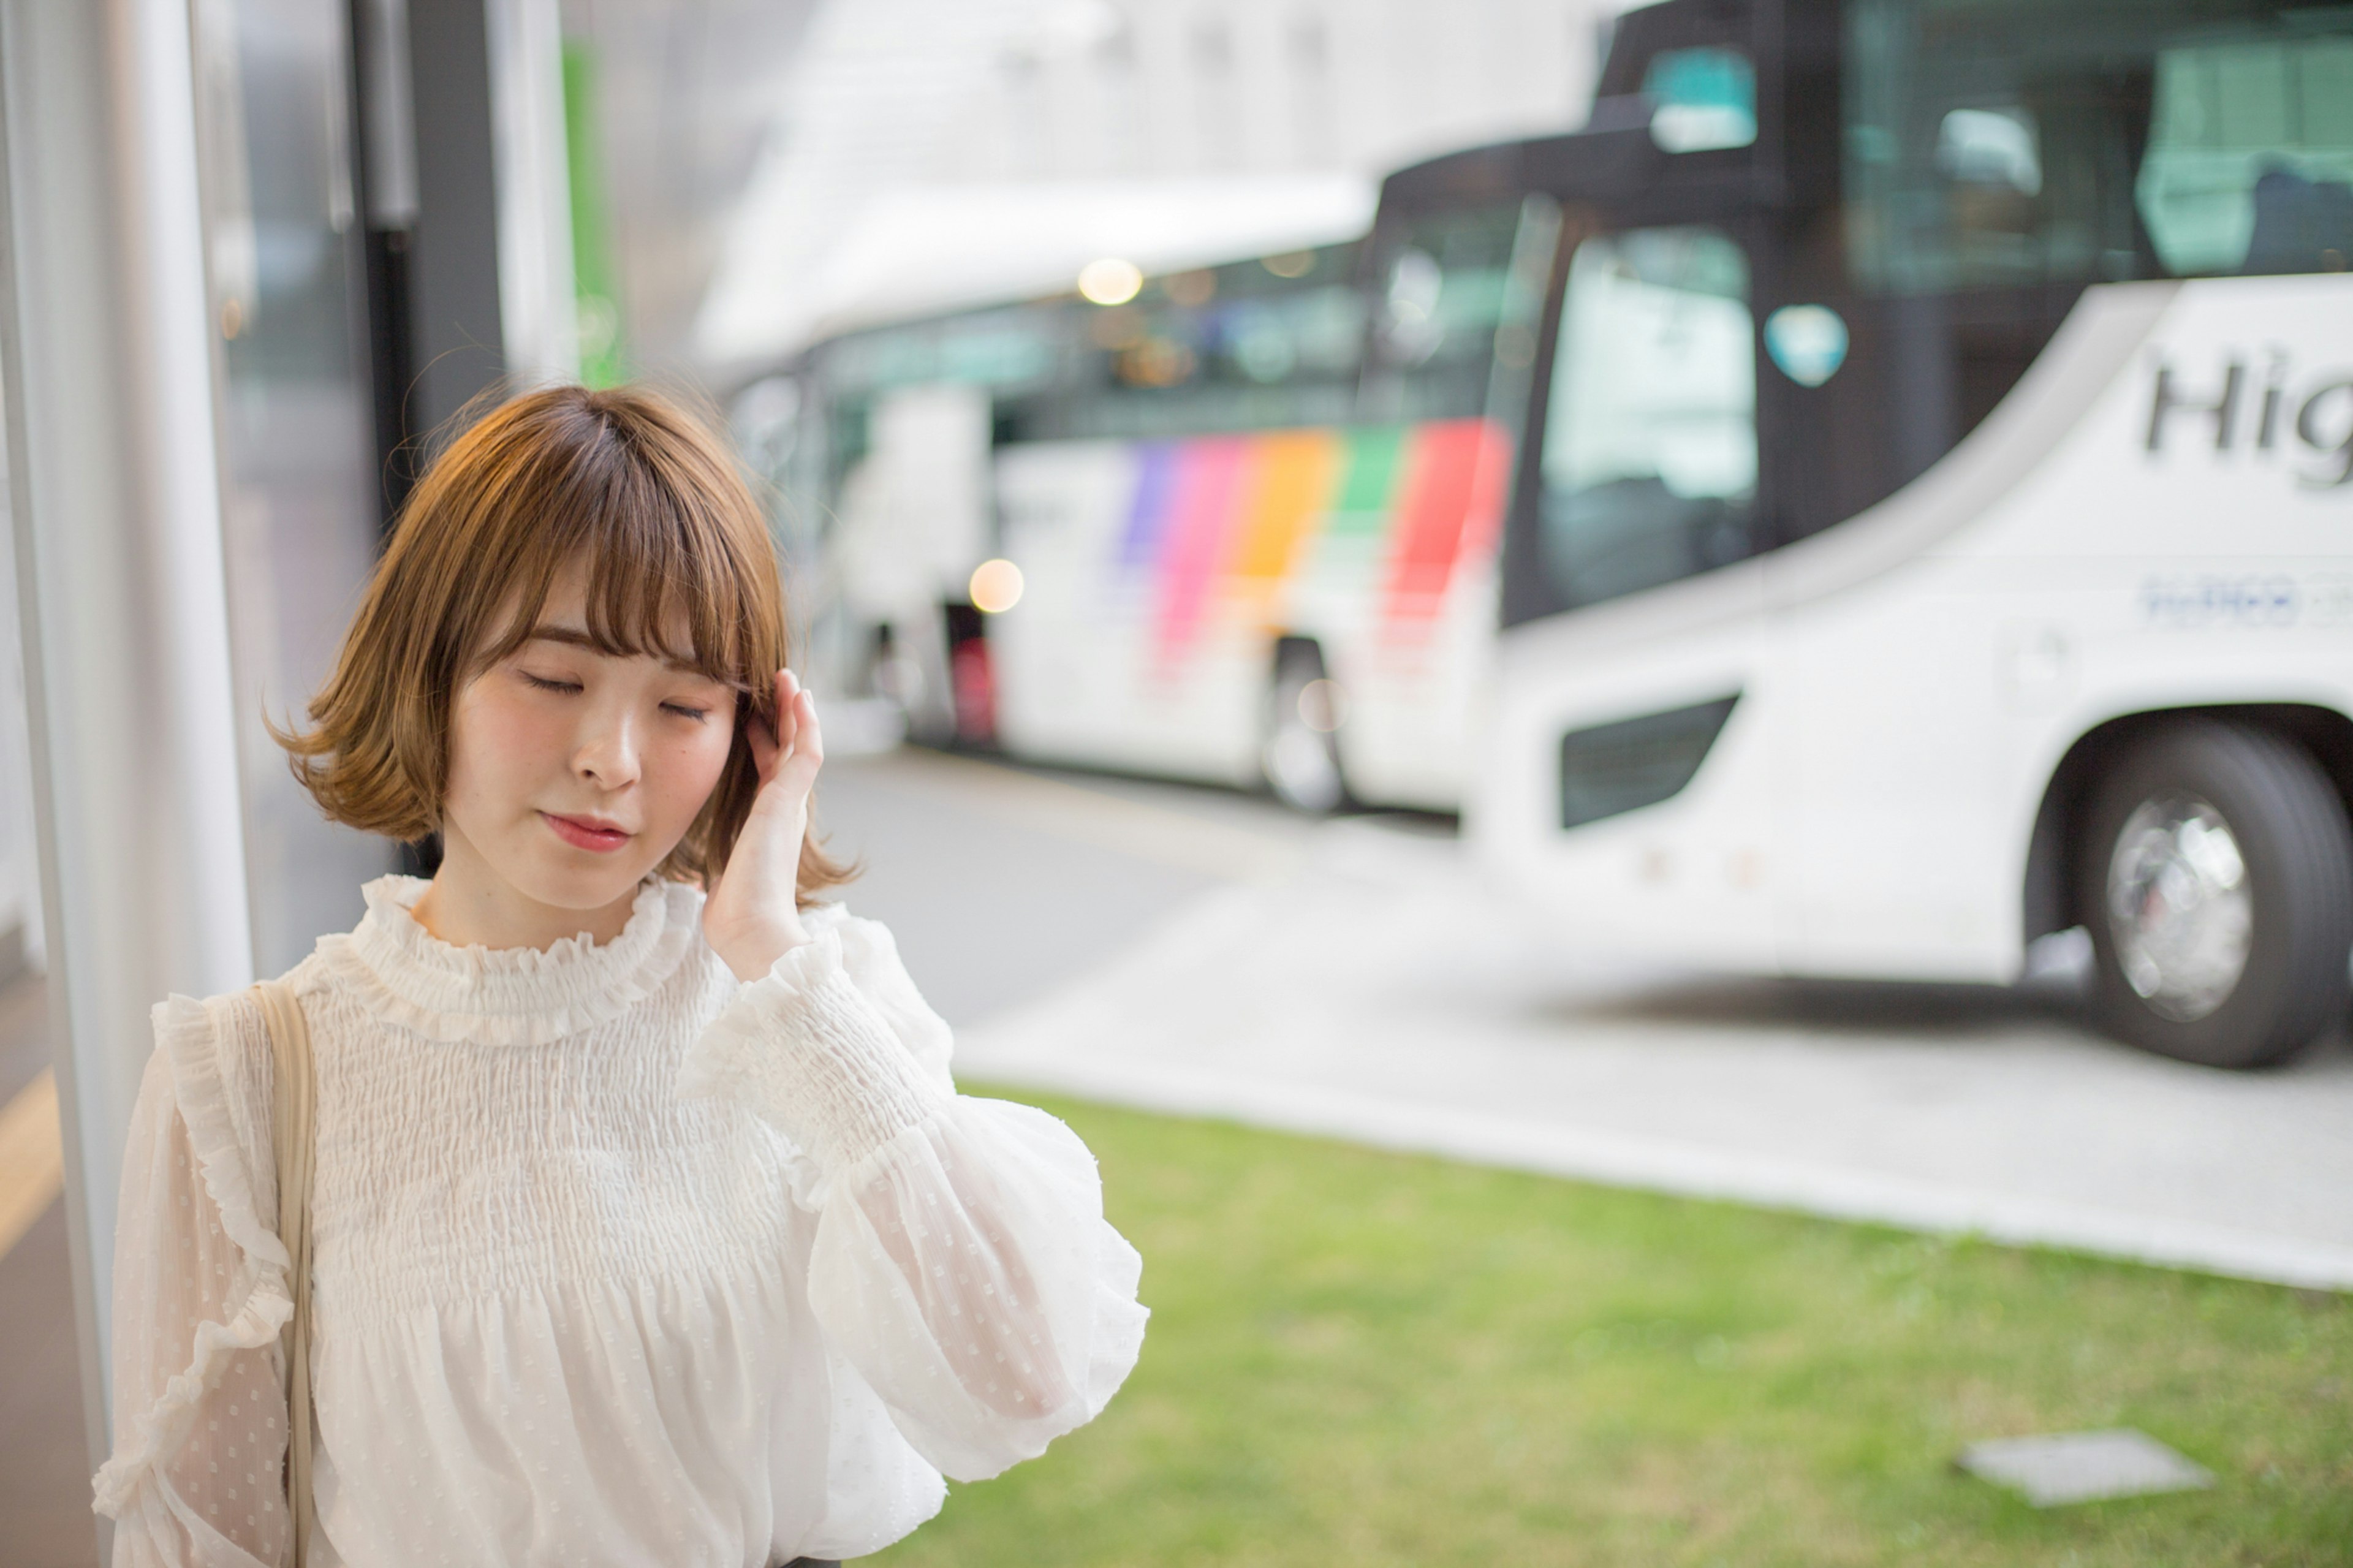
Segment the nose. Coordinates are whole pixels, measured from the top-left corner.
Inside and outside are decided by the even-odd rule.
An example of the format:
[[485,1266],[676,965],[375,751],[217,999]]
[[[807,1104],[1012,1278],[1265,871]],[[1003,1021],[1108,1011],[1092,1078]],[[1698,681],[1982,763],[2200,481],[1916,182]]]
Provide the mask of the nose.
[[573,765],[576,773],[607,792],[623,789],[637,782],[642,771],[637,721],[625,703],[608,706],[599,705],[588,716],[573,754]]

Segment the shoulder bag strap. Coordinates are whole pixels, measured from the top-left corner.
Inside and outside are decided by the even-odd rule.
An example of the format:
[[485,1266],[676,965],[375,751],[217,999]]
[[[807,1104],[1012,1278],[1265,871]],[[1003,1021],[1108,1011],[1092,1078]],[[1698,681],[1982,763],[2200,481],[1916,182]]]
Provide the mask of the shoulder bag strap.
[[286,1351],[288,1414],[287,1489],[292,1524],[294,1568],[303,1568],[315,1525],[311,1470],[312,1444],[310,1352],[311,1323],[311,1196],[315,1141],[313,1121],[315,1079],[306,1020],[292,991],[280,982],[265,981],[255,986],[272,1041],[275,1073],[273,1131],[279,1206],[279,1232],[290,1258],[290,1284],[294,1310],[282,1336]]

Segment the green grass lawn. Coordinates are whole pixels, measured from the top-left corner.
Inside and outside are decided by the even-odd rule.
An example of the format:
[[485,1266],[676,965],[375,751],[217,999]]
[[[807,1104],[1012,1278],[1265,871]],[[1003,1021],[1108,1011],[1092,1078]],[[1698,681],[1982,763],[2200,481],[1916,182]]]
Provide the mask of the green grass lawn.
[[[1152,1321],[1139,1366],[1103,1418],[997,1480],[955,1489],[941,1518],[871,1563],[907,1568],[1226,1564],[2127,1564],[2353,1563],[2353,1299],[1599,1188],[1200,1122],[1039,1100],[1074,1126],[1102,1159],[1111,1217],[1142,1251]],[[2213,1490],[2041,1511],[1949,1467],[1968,1439],[2121,1426],[2143,1428],[2217,1473]]]

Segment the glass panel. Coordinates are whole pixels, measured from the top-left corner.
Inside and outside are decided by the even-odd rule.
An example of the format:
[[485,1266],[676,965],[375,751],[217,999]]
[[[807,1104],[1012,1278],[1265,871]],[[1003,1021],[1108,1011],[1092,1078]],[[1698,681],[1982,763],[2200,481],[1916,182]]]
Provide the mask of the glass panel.
[[1656,145],[1675,153],[1746,146],[1754,142],[1757,132],[1755,76],[1747,57],[1730,48],[1710,47],[1662,52],[1652,58],[1646,71],[1642,90],[1655,104],[1649,130]]
[[[1425,216],[1409,220],[1385,252],[1375,327],[1375,366],[1366,382],[1366,417],[1403,422],[1481,416],[1488,411],[1491,379],[1500,354],[1524,367],[1533,359],[1531,329],[1541,290],[1525,286],[1523,202]],[[1515,252],[1525,264],[1514,269]]]
[[1846,125],[1847,237],[1851,271],[1862,288],[1904,295],[2196,274],[2324,270],[2344,267],[2353,221],[2353,7],[2284,5],[2273,0],[2114,0],[2056,5],[2021,0],[1858,0],[1849,7]]
[[2166,268],[2176,273],[2342,270],[2353,246],[2353,39],[2306,38],[2288,43],[2240,44],[2169,49],[2158,58],[2152,136],[2137,186],[2139,208]]
[[1757,457],[1755,420],[1755,352],[1746,257],[1721,231],[1691,226],[1587,238],[1571,258],[1542,449],[1541,558],[1558,600],[1566,608],[1590,604],[1671,582],[1752,554]]
[[337,0],[230,0],[199,8],[197,37],[205,211],[223,379],[223,511],[256,961],[262,973],[276,974],[310,952],[317,933],[348,929],[364,910],[360,884],[393,865],[386,842],[327,822],[293,779],[260,720],[296,721],[331,668],[349,612],[375,559],[379,510],[368,370],[363,352],[347,100],[347,7]]

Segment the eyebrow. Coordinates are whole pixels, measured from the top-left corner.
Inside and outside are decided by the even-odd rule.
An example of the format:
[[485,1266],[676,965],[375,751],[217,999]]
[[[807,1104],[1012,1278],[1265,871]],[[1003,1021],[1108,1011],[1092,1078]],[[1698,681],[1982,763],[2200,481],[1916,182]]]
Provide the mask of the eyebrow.
[[[525,642],[541,641],[576,647],[602,655],[610,656],[586,629],[577,626],[543,625],[534,628],[526,638]],[[712,679],[702,668],[691,661],[665,657],[661,661],[666,668]]]

